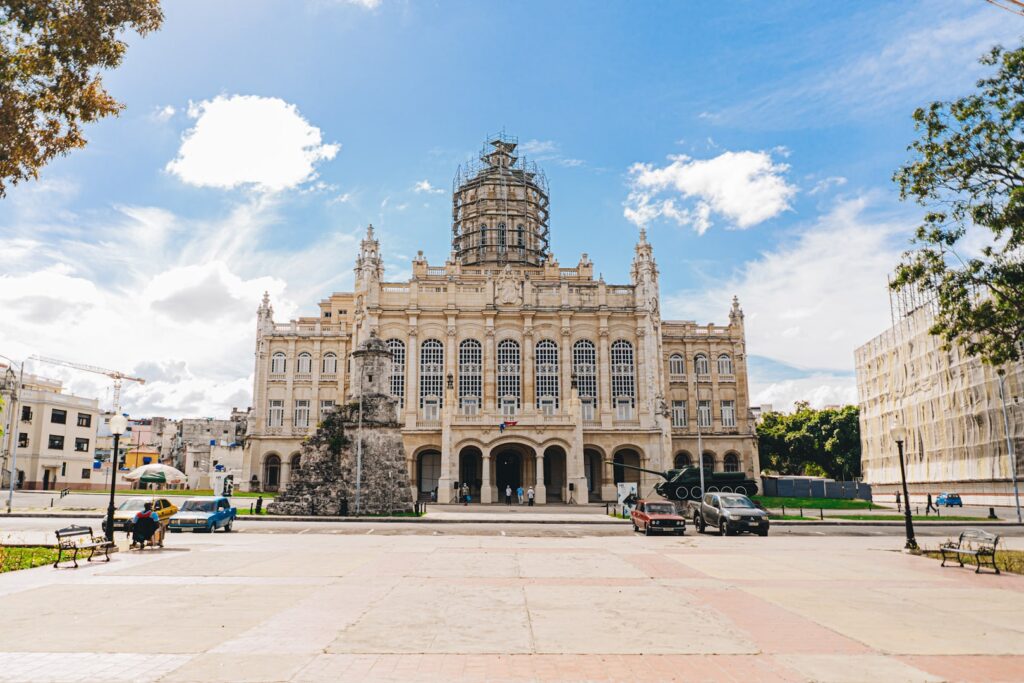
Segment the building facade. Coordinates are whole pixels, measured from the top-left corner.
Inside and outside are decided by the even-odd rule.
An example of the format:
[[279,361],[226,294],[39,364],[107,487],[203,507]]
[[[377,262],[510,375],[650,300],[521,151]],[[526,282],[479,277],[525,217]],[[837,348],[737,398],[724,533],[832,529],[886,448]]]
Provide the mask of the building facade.
[[621,463],[659,470],[697,463],[699,430],[706,467],[759,474],[748,395],[743,313],[735,299],[726,326],[660,318],[659,271],[643,230],[635,247],[629,284],[609,284],[597,277],[586,253],[572,267],[562,267],[549,249],[548,187],[543,172],[516,155],[516,141],[502,136],[490,141],[478,163],[458,171],[454,184],[451,258],[442,266],[431,266],[419,251],[408,282],[386,282],[378,241],[371,225],[360,245],[353,292],[335,293],[318,303],[318,315],[278,324],[267,296],[257,310],[254,400],[246,449],[246,471],[257,477],[256,487],[272,490],[287,486],[291,470],[301,465],[300,446],[324,413],[359,395],[359,379],[351,376],[350,353],[373,334],[383,340],[393,355],[387,385],[396,398],[410,476],[419,498],[451,501],[458,483],[469,483],[474,501],[494,502],[507,485],[535,486],[538,503],[614,501],[618,481],[637,481],[647,494],[657,477],[613,465]]
[[[855,355],[860,414],[863,477],[876,493],[894,494],[901,481],[897,447],[890,435],[891,426],[899,421],[909,433],[904,447],[907,479],[911,493],[936,493],[947,490],[960,493],[968,503],[983,505],[1012,505],[1011,470],[998,371],[956,348],[943,351],[941,338],[928,333],[935,313],[932,302],[917,302],[906,308],[898,303],[893,307],[898,316],[893,327],[856,350]],[[1005,368],[1006,419],[1016,449],[1016,472],[1024,472],[1024,407],[1020,400],[1024,395],[1024,363]]]
[[[15,403],[7,401],[0,415],[0,423],[11,432],[3,438],[6,470],[10,468],[10,454],[13,447],[13,440],[17,438],[17,486],[27,490],[58,490],[66,487],[81,488],[101,488],[102,482],[96,482],[97,475],[93,469],[93,458],[100,412],[97,399],[90,399],[64,393],[62,382],[33,375],[25,374]],[[9,475],[4,477],[4,482],[9,482]]]

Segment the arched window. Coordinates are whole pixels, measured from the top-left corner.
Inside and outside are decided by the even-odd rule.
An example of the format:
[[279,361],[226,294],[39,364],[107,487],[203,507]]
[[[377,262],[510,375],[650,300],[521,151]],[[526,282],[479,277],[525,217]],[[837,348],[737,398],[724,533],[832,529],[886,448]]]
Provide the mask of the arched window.
[[506,223],[499,223],[497,227],[497,243],[499,252],[503,252],[506,250],[507,242]]
[[674,458],[674,467],[677,469],[681,469],[685,467],[691,466],[692,462],[690,454],[686,452],[681,452],[676,454]]
[[733,375],[733,365],[731,357],[727,354],[722,354],[717,358],[718,368],[718,375]]
[[422,342],[420,352],[420,380],[419,393],[420,405],[425,419],[432,420],[439,419],[441,408],[443,404],[443,393],[444,349],[441,341],[434,339],[429,339]]
[[312,356],[307,352],[303,352],[298,355],[297,360],[296,372],[299,374],[307,374],[311,373],[312,367]]
[[669,373],[672,378],[680,377],[684,377],[686,373],[685,368],[685,360],[681,354],[672,354],[669,359]]
[[458,383],[459,409],[465,415],[477,415],[482,399],[482,347],[480,342],[474,339],[468,339],[461,342],[459,348]]
[[521,223],[517,227],[517,244],[519,251],[520,257],[524,256],[525,250],[525,236],[524,227]]
[[485,223],[480,226],[480,246],[486,246],[487,242],[487,227]]
[[704,469],[713,471],[715,466],[714,454],[708,453],[704,453],[703,458],[703,465]]
[[329,352],[324,355],[322,362],[322,373],[326,375],[332,375],[337,373],[337,358],[336,354],[332,352]]
[[499,406],[503,415],[514,416],[520,406],[521,395],[520,380],[520,344],[514,340],[507,339],[499,342],[497,349],[497,385]]
[[697,375],[708,375],[710,372],[709,362],[707,356],[703,354],[697,354],[694,359],[694,370]]
[[272,355],[271,362],[271,373],[276,374],[283,374],[286,370],[286,355],[282,352],[276,352]]
[[391,372],[389,378],[389,390],[392,395],[398,399],[399,407],[404,407],[406,350],[405,344],[401,339],[391,338],[386,340],[385,344],[392,356],[391,361]]
[[724,472],[739,472],[739,460],[737,455],[731,453],[724,456]]
[[611,347],[611,382],[612,396],[615,406],[617,419],[631,419],[635,402],[634,352],[632,344],[625,340],[616,340]]
[[551,340],[542,340],[536,343],[535,352],[535,374],[536,380],[535,387],[538,409],[545,414],[552,414],[559,408],[559,356],[557,344]]
[[292,455],[290,462],[291,475],[294,475],[301,467],[301,454],[297,453]]
[[575,377],[577,385],[577,390],[581,400],[582,416],[584,420],[594,420],[597,403],[596,351],[594,343],[588,340],[578,340],[573,347],[573,360],[572,371]]

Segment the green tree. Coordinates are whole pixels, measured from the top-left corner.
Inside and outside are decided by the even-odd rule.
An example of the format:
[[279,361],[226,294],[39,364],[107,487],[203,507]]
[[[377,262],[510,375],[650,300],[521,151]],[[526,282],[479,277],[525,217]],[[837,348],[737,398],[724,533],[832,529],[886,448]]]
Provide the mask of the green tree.
[[38,176],[40,168],[54,158],[86,144],[82,125],[122,111],[123,106],[106,92],[99,71],[118,67],[128,46],[121,36],[129,28],[143,35],[160,27],[163,17],[159,0],[0,0],[0,198],[5,195],[7,186]]
[[851,479],[860,475],[859,409],[855,406],[818,410],[812,408],[805,402],[798,402],[794,413],[788,414],[774,412],[766,414],[757,429],[758,441],[762,468],[782,474],[810,474],[840,479]]
[[[916,232],[912,249],[905,253],[892,285],[894,289],[909,287],[934,296],[939,309],[930,333],[943,337],[947,349],[955,344],[993,366],[1021,359],[1024,334],[1024,154],[1024,47],[1009,51],[997,46],[979,61],[996,69],[995,75],[978,81],[976,92],[951,102],[935,102],[914,112],[913,117],[920,138],[908,147],[915,157],[893,175],[903,199],[912,198],[928,210]],[[970,231],[980,231],[991,244],[972,254],[967,244]]]

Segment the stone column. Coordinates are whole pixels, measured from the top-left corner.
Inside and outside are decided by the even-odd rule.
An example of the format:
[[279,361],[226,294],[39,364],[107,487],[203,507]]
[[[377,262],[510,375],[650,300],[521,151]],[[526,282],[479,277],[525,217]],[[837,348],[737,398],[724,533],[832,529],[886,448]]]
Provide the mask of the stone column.
[[573,484],[575,489],[572,493],[576,502],[580,504],[586,504],[590,501],[585,470],[583,447],[583,436],[580,399],[576,390],[570,388],[569,413],[572,417],[574,429],[569,451],[566,455],[566,474],[567,484]]
[[418,337],[416,327],[412,327],[408,330],[406,345],[405,400],[405,420],[407,428],[415,427],[419,409],[419,397],[418,376],[419,358]]
[[601,492],[601,496],[604,501],[613,502],[617,500],[617,489],[614,480],[614,472],[612,462],[603,461],[601,469],[602,475]]
[[453,491],[453,481],[459,481],[459,458],[453,451],[454,444],[451,426],[453,390],[449,388],[446,379],[443,399],[444,403],[441,412],[441,470],[438,484],[440,497],[440,491]]
[[537,410],[535,380],[535,353],[533,332],[530,319],[527,317],[523,334],[521,366],[521,393],[522,411],[526,414],[533,414]]
[[535,490],[535,505],[546,505],[546,487],[544,481],[544,457],[543,452],[538,452],[535,457],[535,468],[536,472],[535,477],[536,481]]
[[496,355],[495,332],[493,326],[493,318],[489,318],[485,334],[482,383],[483,389],[483,400],[482,411],[487,415],[496,415]]
[[492,486],[491,471],[491,452],[488,447],[482,454],[482,482],[480,495],[482,504],[489,504],[493,502],[495,493]]
[[599,332],[599,345],[598,354],[597,381],[600,406],[600,418],[603,428],[610,428],[612,416],[614,412],[611,395],[610,353],[609,330],[603,325]]
[[569,315],[562,318],[561,335],[561,341],[559,351],[560,391],[560,413],[572,415],[573,420],[581,423],[581,412],[568,412],[569,401],[572,394],[571,382],[572,364],[572,356],[570,336],[571,332]]

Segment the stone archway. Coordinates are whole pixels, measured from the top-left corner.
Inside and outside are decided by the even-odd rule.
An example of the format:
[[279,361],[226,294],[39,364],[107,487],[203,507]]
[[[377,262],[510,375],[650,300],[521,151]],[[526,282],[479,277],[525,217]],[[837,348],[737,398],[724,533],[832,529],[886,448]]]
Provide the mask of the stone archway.
[[[493,501],[503,503],[505,499],[505,492],[506,486],[510,486],[514,492],[520,484],[524,489],[537,485],[535,451],[528,445],[517,443],[507,443],[494,447],[491,451],[491,463],[494,475],[491,480],[496,494]],[[540,491],[537,491],[537,503],[542,502]]]
[[641,467],[641,461],[640,456],[637,451],[630,448],[623,448],[616,452],[613,458],[613,479],[615,484],[626,482],[627,483],[636,483],[639,491],[641,478],[641,474],[638,470],[619,466],[622,465],[630,465],[636,467]]
[[693,463],[693,459],[688,451],[680,451],[674,456],[673,465],[675,469],[682,469],[691,466]]
[[568,500],[569,494],[567,487],[567,459],[565,450],[560,446],[554,445],[544,449],[544,480],[546,488],[546,502],[564,502]]
[[602,491],[604,466],[602,453],[596,449],[584,447],[584,473],[587,481],[589,500],[593,501],[600,500]]
[[477,446],[465,446],[459,452],[459,474],[458,481],[460,485],[465,482],[469,487],[473,502],[481,502],[481,488],[483,479],[482,464],[482,452]]
[[441,455],[439,451],[433,450],[427,450],[420,453],[417,457],[416,471],[417,495],[419,500],[424,501],[439,500],[443,492],[437,491],[441,470]]
[[276,453],[265,456],[263,468],[263,490],[269,492],[277,492],[281,487],[281,459]]

